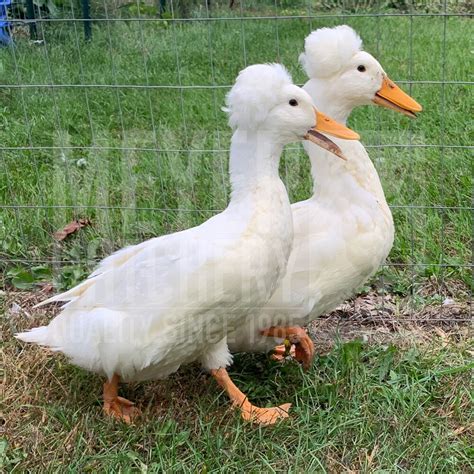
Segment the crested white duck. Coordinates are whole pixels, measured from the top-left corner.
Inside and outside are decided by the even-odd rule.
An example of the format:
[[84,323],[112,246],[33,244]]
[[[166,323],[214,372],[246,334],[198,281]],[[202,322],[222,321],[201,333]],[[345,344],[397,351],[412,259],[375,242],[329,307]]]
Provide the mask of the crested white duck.
[[225,368],[232,360],[226,341],[227,331],[243,323],[250,309],[262,306],[270,297],[285,271],[293,237],[292,215],[286,190],[278,175],[279,159],[285,143],[307,139],[339,154],[338,148],[319,131],[334,133],[339,136],[358,139],[357,134],[316,112],[308,94],[293,84],[283,65],[251,65],[241,72],[227,98],[229,122],[234,131],[231,142],[230,167],[232,194],[229,205],[223,212],[194,228],[148,240],[138,245],[125,248],[105,259],[87,280],[68,291],[43,302],[65,301],[62,312],[47,325],[17,334],[17,338],[63,352],[75,365],[107,377],[103,391],[105,414],[129,422],[138,413],[132,402],[118,395],[119,383],[164,378],[184,364],[199,360],[227,392],[234,406],[239,407],[243,418],[267,425],[288,416],[289,403],[273,408],[254,407],[231,380]]
[[[286,274],[272,297],[262,310],[250,316],[246,325],[227,337],[231,352],[267,351],[273,347],[276,339],[285,341],[285,345],[276,348],[277,357],[288,355],[290,346],[296,347],[295,357],[307,367],[311,362],[314,350],[313,344],[302,327],[320,315],[333,309],[354,293],[384,262],[393,244],[394,226],[391,213],[386,201],[378,174],[363,145],[359,141],[335,140],[348,160],[327,160],[326,152],[304,142],[304,147],[310,158],[314,189],[312,198],[292,205],[294,225],[294,243]],[[317,108],[344,124],[355,107],[373,103],[393,109],[411,117],[422,110],[421,106],[391,81],[378,61],[370,54],[362,50],[362,40],[352,28],[344,25],[333,28],[322,28],[311,33],[305,40],[305,49],[299,58],[310,80],[303,87],[311,96]]]

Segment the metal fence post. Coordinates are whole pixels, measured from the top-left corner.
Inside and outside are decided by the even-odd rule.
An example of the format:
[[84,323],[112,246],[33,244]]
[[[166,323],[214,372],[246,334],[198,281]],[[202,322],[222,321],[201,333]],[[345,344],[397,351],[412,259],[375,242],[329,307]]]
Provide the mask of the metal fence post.
[[89,0],[81,0],[83,17],[84,23],[84,34],[86,41],[91,40],[92,36],[91,23],[90,9],[90,5]]
[[29,21],[30,19],[29,25],[30,39],[32,40],[36,40],[37,38],[37,30],[36,23],[30,20],[34,20],[35,20],[35,12],[34,7],[33,0],[26,0],[27,12],[27,18]]
[[159,15],[161,18],[164,12],[165,12],[166,6],[166,0],[159,0]]

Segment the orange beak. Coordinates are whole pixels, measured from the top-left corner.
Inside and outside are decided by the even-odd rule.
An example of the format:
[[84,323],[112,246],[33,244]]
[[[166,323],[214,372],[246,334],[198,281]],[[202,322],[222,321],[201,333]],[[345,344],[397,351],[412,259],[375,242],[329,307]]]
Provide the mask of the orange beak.
[[373,102],[381,106],[392,109],[412,118],[416,118],[416,112],[422,112],[422,106],[407,94],[385,75],[383,78],[382,86],[375,96]]
[[316,119],[316,126],[309,130],[305,136],[306,139],[327,150],[344,160],[347,160],[339,146],[325,136],[321,132],[340,138],[351,140],[359,140],[360,136],[358,134],[347,127],[339,123],[315,109]]

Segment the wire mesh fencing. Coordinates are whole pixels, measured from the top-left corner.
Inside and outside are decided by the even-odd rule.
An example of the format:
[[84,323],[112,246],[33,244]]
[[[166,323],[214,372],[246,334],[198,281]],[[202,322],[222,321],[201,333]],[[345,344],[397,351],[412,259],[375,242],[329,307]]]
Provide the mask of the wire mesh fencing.
[[[226,115],[221,109],[226,94],[240,69],[249,64],[263,62],[283,62],[300,85],[307,80],[297,62],[307,34],[320,27],[349,24],[362,36],[365,49],[374,55],[393,79],[425,107],[417,122],[371,106],[355,110],[348,124],[358,131],[379,173],[396,225],[396,243],[385,266],[362,292],[376,295],[367,317],[381,321],[396,314],[399,320],[426,322],[427,318],[456,323],[472,322],[472,146],[469,136],[472,89],[467,58],[471,17],[468,2],[367,1],[363,2],[262,1],[198,2],[160,1],[158,5],[140,1],[16,2],[0,4],[0,28],[5,47],[0,49],[1,161],[0,209],[1,269],[5,288],[32,289],[52,280],[59,291],[81,281],[102,257],[125,245],[195,225],[225,208],[229,197],[227,169],[230,135]],[[312,189],[309,160],[299,145],[287,146],[280,169],[293,202],[308,198]],[[65,240],[54,238],[56,232],[81,219],[82,224]]]

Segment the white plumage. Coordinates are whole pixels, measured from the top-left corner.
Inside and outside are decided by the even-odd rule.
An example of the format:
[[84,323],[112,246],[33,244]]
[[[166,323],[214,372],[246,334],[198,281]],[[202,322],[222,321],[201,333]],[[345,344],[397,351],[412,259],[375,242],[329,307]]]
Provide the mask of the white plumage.
[[[285,276],[270,300],[261,311],[257,311],[249,317],[247,324],[228,336],[230,351],[266,351],[275,346],[275,339],[261,335],[261,331],[273,326],[283,327],[279,334],[287,336],[298,326],[305,325],[320,315],[333,309],[356,291],[384,262],[392,246],[394,235],[393,220],[377,172],[361,142],[335,139],[348,161],[327,160],[327,152],[305,141],[304,146],[311,161],[311,170],[314,183],[314,193],[310,199],[292,205],[295,237]],[[386,80],[385,71],[371,55],[361,50],[362,43],[359,37],[350,27],[344,25],[333,28],[324,28],[311,33],[306,39],[304,53],[299,57],[310,79],[303,87],[311,96],[317,108],[344,123],[355,106],[372,103]],[[393,89],[406,102],[409,98],[395,85]]]
[[[226,210],[197,227],[181,232],[152,239],[138,245],[126,248],[105,259],[89,279],[71,290],[44,302],[67,301],[62,312],[47,326],[18,334],[18,338],[50,347],[67,355],[73,363],[111,378],[115,372],[125,381],[165,377],[178,369],[181,364],[201,359],[208,370],[228,366],[231,357],[223,340],[230,326],[239,324],[246,315],[246,307],[259,307],[270,297],[286,266],[293,235],[290,209],[286,191],[276,172],[283,143],[274,143],[273,136],[252,136],[254,128],[259,126],[279,101],[268,90],[306,95],[291,84],[291,79],[282,65],[264,66],[256,65],[242,71],[227,99],[230,123],[236,131],[232,140],[231,167],[234,198]],[[298,123],[302,135],[314,124],[314,113],[309,109],[302,126]]]
[[[44,302],[67,301],[62,311],[49,325],[18,334],[18,339],[43,345],[66,354],[74,364],[108,377],[110,386],[104,390],[105,410],[129,420],[128,405],[116,395],[118,379],[132,381],[162,378],[177,370],[181,364],[199,360],[205,368],[215,371],[228,365],[231,359],[226,340],[226,334],[242,324],[251,309],[260,307],[267,302],[284,274],[293,238],[292,216],[287,194],[278,174],[279,159],[284,145],[292,141],[301,140],[317,121],[310,95],[292,84],[289,74],[281,65],[254,65],[242,71],[227,98],[229,121],[234,130],[231,146],[230,167],[232,198],[226,210],[197,227],[181,232],[152,239],[135,246],[128,247],[105,259],[87,280],[73,289]],[[298,108],[288,104],[293,100],[298,102]],[[221,377],[218,383],[231,385]],[[270,422],[276,416],[272,411]]]
[[338,73],[345,67],[355,54],[362,49],[362,41],[358,34],[351,28],[346,25],[341,25],[333,28],[322,28],[315,31],[306,37],[305,42],[305,49],[299,58],[300,62],[308,77],[313,78],[317,77],[322,78],[326,78]]

